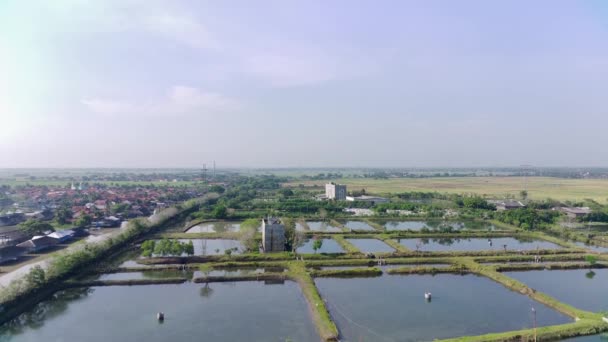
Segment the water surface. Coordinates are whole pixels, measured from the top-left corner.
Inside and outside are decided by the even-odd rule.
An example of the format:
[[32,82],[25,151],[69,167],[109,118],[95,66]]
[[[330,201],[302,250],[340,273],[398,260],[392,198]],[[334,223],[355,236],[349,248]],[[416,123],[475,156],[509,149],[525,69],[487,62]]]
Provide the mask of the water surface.
[[232,249],[232,254],[240,254],[243,250],[243,246],[240,242],[236,240],[226,239],[179,239],[180,242],[188,243],[189,241],[193,241],[194,251],[194,255],[200,256],[211,255],[221,255],[225,254],[225,250]]
[[220,221],[216,222],[212,222],[202,223],[191,228],[187,230],[187,233],[211,233],[218,232],[216,233],[231,232],[237,232],[240,230],[240,226],[241,222]]
[[[288,282],[282,285],[265,285],[261,282],[227,283],[197,284],[97,287],[73,289],[55,294],[52,299],[47,300],[0,328],[0,341],[23,342],[58,341],[86,341],[90,342],[131,341],[163,342],[172,341],[272,341],[283,342],[289,339],[293,341],[320,341],[308,313],[308,307],[296,283]],[[155,318],[158,311],[165,312],[165,321],[160,325]]]
[[454,222],[450,221],[389,221],[383,224],[386,230],[401,230],[420,231],[424,229],[432,231],[445,231],[469,229],[474,230],[496,230],[495,226],[487,222],[471,221]]
[[352,230],[370,231],[374,231],[375,230],[372,226],[365,222],[361,221],[346,221],[344,225],[348,228]]
[[352,244],[362,252],[365,253],[390,252],[395,252],[394,248],[391,247],[382,241],[377,239],[345,239]]
[[399,242],[410,250],[431,251],[479,251],[486,250],[503,251],[505,244],[507,249],[513,251],[523,250],[550,249],[557,249],[561,247],[550,242],[539,240],[524,240],[512,238],[423,238],[421,239],[400,239]]
[[601,253],[608,253],[608,247],[599,246],[586,244],[582,242],[577,241],[573,242],[573,243],[579,247],[596,252]]
[[[343,253],[344,251],[340,245],[336,241],[332,239],[324,238],[326,239],[321,239],[323,243],[320,249],[315,252],[317,253]],[[311,254],[315,253],[313,247],[314,239],[309,239],[304,242],[304,244],[296,249],[297,253],[307,254]]]
[[307,225],[308,225],[311,231],[328,232],[340,232],[343,230],[340,228],[332,225],[328,222],[324,221],[307,221]]
[[505,274],[522,282],[530,287],[547,294],[557,299],[580,309],[597,312],[608,310],[608,269],[580,269],[578,270],[551,270],[516,272],[505,272]]
[[[323,299],[327,301],[329,310],[339,329],[343,341],[430,341],[434,339],[499,332],[532,327],[533,323],[531,309],[533,305],[537,312],[538,325],[543,326],[571,322],[570,318],[515,292],[510,291],[502,286],[486,278],[473,275],[463,275],[440,274],[435,276],[427,275],[410,275],[406,276],[388,275],[372,278],[319,278],[315,280]],[[432,302],[426,302],[424,295],[428,290],[433,294]]]

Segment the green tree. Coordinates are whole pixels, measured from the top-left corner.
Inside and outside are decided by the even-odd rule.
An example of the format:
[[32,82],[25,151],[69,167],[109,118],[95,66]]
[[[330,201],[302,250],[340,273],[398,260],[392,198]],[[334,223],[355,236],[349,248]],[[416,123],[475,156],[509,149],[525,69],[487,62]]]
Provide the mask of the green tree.
[[233,251],[233,250],[231,247],[230,249],[226,249],[224,252],[226,256],[227,255],[229,257],[231,257],[231,255]]
[[87,214],[84,214],[79,217],[78,218],[74,223],[77,227],[85,227],[91,224],[92,220],[92,218],[91,216]]
[[585,261],[591,266],[595,265],[597,262],[597,257],[594,255],[586,255],[585,257]]
[[156,244],[156,241],[152,240],[147,240],[142,243],[141,248],[142,252],[142,256],[146,257],[150,257],[154,253]]
[[209,192],[213,192],[221,194],[225,192],[225,188],[219,185],[213,185],[209,187]]
[[56,221],[60,224],[65,224],[69,223],[72,218],[73,214],[71,210],[71,209],[66,206],[61,206],[56,212]]
[[212,216],[217,219],[223,219],[227,217],[227,210],[226,206],[222,205],[223,204],[219,204],[215,206],[212,212]]
[[43,270],[41,266],[37,265],[38,266],[33,267],[30,271],[25,277],[26,280],[29,285],[35,288],[37,288],[45,284],[46,276],[44,269]]
[[323,244],[323,240],[321,238],[317,238],[313,240],[313,245],[312,247],[316,255],[317,250],[321,249]]
[[185,253],[190,256],[194,255],[194,246],[192,240],[188,240],[190,241],[183,247],[185,247],[184,250]]
[[20,224],[19,229],[25,234],[29,236],[38,235],[42,234],[47,231],[55,231],[52,225],[48,223],[35,219],[30,219]]
[[521,192],[520,190],[520,195],[523,201],[524,199],[524,201],[527,200],[528,194],[529,193],[525,190],[522,190]]

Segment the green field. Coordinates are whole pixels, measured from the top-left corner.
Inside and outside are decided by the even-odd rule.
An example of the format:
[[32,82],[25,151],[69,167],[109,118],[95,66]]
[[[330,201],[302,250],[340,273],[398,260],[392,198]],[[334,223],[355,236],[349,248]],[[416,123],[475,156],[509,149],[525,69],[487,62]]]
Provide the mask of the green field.
[[[518,197],[520,192],[524,187],[524,177],[437,177],[435,178],[414,178],[380,179],[351,178],[337,179],[336,182],[347,185],[349,191],[354,190],[365,189],[367,193],[384,194],[414,191],[467,194],[476,194],[484,196],[500,198],[505,197]],[[528,177],[526,187],[530,198],[535,200],[550,198],[557,200],[575,200],[592,199],[602,203],[608,202],[608,180],[602,179],[569,179],[545,177]],[[317,185],[321,188],[326,181],[314,180],[316,181],[294,181],[286,185],[296,187],[300,184],[308,186]]]

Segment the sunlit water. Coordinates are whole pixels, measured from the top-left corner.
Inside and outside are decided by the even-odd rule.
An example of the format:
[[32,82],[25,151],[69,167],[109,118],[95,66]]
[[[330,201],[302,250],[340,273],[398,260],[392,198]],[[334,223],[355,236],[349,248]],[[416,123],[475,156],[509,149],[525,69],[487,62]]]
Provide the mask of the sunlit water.
[[[0,341],[23,342],[58,341],[87,341],[91,342],[126,341],[165,342],[170,341],[270,341],[283,342],[289,339],[293,341],[320,341],[309,316],[306,302],[296,283],[288,282],[282,285],[266,285],[261,282],[227,283],[135,286],[121,286],[73,289],[55,294],[52,299],[44,301],[28,312],[0,328]],[[162,310],[166,317],[164,323],[159,323],[155,315]]]
[[552,270],[517,272],[505,272],[504,274],[514,278],[539,291],[543,292],[577,308],[597,312],[608,310],[608,269],[581,269],[577,270]]
[[395,252],[394,248],[391,247],[382,241],[377,239],[345,239],[357,248],[362,252],[367,253],[390,252]]
[[[322,247],[315,252],[318,253],[343,253],[344,251],[340,245],[336,241],[332,239],[321,239],[322,243]],[[304,254],[308,253],[310,254],[315,253],[314,248],[313,250],[314,239],[307,239],[304,244],[296,249],[297,253],[301,253]]]
[[431,251],[479,251],[486,250],[501,251],[505,249],[513,251],[525,250],[548,249],[557,249],[561,247],[550,242],[539,240],[520,240],[513,238],[447,238],[421,238],[419,239],[400,239],[399,242],[410,250]]
[[[340,279],[332,278],[319,278],[315,281],[323,298],[327,301],[329,310],[339,329],[343,341],[429,341],[439,338],[445,338],[522,329],[533,327],[532,306],[537,312],[538,325],[542,326],[571,322],[570,318],[486,278],[473,275],[461,275],[441,274],[436,276],[426,275],[411,275],[405,276],[389,275],[373,278]],[[429,290],[432,294],[432,301],[427,302],[423,294]]]

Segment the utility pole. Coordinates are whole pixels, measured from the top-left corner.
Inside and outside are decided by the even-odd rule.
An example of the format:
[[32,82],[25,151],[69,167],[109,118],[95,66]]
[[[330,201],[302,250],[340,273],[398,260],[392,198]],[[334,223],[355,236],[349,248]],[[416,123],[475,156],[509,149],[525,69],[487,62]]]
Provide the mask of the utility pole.
[[202,173],[203,181],[204,183],[206,180],[206,176],[207,170],[205,162],[203,165],[203,170],[202,168],[203,174]]
[[533,315],[533,319],[534,335],[534,342],[537,342],[537,320],[536,311],[534,307],[532,307],[531,310]]

